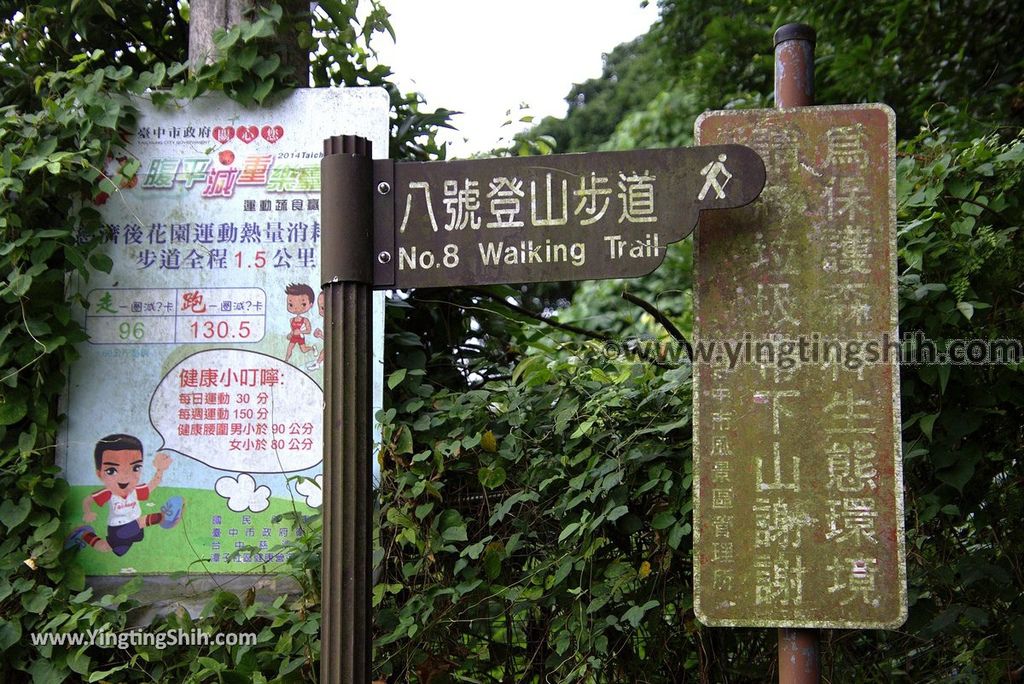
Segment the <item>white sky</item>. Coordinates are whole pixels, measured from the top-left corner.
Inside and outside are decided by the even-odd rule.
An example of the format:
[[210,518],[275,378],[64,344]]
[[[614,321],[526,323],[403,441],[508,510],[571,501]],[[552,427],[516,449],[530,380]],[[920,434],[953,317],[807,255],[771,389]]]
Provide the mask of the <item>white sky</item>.
[[[373,39],[381,61],[392,68],[396,82],[404,91],[417,90],[425,96],[428,109],[439,107],[464,112],[453,119],[459,131],[443,131],[441,139],[449,142],[449,159],[489,150],[529,125],[519,123],[520,116],[531,113],[537,122],[546,115],[563,116],[567,110],[564,99],[572,85],[600,75],[603,54],[647,31],[658,18],[655,1],[641,9],[639,0],[385,0],[397,38],[394,44],[386,34]],[[529,105],[529,112],[519,112],[522,103]],[[501,127],[511,117],[514,126]]]

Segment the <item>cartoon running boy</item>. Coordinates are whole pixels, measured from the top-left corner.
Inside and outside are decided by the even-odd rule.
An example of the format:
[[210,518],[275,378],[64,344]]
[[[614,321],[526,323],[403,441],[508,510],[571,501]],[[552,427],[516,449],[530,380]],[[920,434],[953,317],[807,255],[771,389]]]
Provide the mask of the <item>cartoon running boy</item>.
[[161,508],[161,513],[142,515],[139,501],[148,499],[161,481],[164,472],[172,461],[166,453],[159,452],[154,456],[155,475],[145,484],[139,484],[143,466],[143,446],[138,438],[125,434],[111,434],[99,440],[95,446],[94,456],[97,475],[106,487],[83,500],[84,521],[93,522],[97,517],[91,505],[103,506],[109,504],[107,539],[100,538],[91,525],[80,526],[69,535],[65,548],[90,546],[102,552],[111,551],[118,556],[123,556],[135,542],[143,541],[143,528],[158,524],[167,530],[180,523],[185,501],[179,496],[170,497]]
[[[313,361],[306,365],[306,369],[310,371],[314,371],[323,366],[325,354],[325,348],[321,348],[318,357]],[[325,294],[322,290],[317,297],[318,312],[322,318],[325,313]],[[324,332],[322,328],[318,328],[313,331],[313,336],[319,339],[324,339]]]
[[311,333],[311,327],[310,320],[302,315],[308,312],[312,307],[316,297],[311,287],[305,284],[293,283],[284,288],[287,296],[287,310],[296,316],[290,319],[290,331],[287,336],[289,341],[284,361],[288,361],[296,345],[303,354],[315,350],[314,346],[305,344],[305,335]]

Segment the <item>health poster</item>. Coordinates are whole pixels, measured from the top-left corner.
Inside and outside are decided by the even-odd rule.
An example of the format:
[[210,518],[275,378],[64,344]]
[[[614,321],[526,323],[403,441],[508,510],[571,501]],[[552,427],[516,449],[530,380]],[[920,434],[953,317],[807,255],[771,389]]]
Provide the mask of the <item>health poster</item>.
[[[249,110],[221,96],[208,96],[174,107],[139,101],[141,114],[123,152],[107,161],[107,178],[132,177],[93,199],[105,222],[101,252],[113,261],[109,274],[98,270],[68,286],[89,303],[77,311],[89,336],[71,370],[66,397],[66,428],[59,458],[71,490],[64,509],[67,546],[80,549],[74,556],[87,575],[272,572],[288,559],[288,540],[301,533],[301,520],[315,513],[322,501],[323,300],[320,294],[320,166],[325,136],[350,133],[370,139],[376,156],[387,156],[389,101],[383,89],[306,89],[293,92],[270,106]],[[383,299],[376,300],[375,393],[379,407],[381,392]]]

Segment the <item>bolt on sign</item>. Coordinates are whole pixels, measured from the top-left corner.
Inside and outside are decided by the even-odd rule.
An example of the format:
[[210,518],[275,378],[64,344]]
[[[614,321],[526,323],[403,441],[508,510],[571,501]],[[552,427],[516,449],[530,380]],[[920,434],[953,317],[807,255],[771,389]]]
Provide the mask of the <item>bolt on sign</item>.
[[735,144],[704,147],[445,162],[403,163],[377,167],[375,186],[378,194],[392,194],[394,204],[375,218],[376,286],[405,288],[633,277],[650,273],[662,263],[667,245],[691,234],[700,210],[742,207],[759,195],[764,183],[764,165],[750,148]]
[[895,628],[906,619],[906,594],[899,403],[895,233],[894,114],[882,104],[791,109],[710,112],[697,119],[696,138],[702,144],[746,144],[759,153],[767,169],[767,183],[759,200],[735,212],[703,215],[695,241],[694,510],[695,615],[711,626],[851,628]]

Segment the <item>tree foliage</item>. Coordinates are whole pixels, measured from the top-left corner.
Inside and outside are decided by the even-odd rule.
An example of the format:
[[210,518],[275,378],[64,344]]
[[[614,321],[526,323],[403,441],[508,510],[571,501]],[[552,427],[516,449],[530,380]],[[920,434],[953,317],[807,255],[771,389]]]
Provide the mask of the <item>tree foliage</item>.
[[658,79],[662,69],[659,63],[660,56],[649,36],[643,35],[630,42],[621,44],[604,56],[601,76],[572,86],[567,98],[568,112],[565,118],[546,117],[535,129],[538,134],[551,136],[557,143],[559,151],[592,151],[597,149],[615,129],[624,113],[642,106],[658,92]]
[[[983,135],[997,129],[1009,136],[1024,123],[1024,46],[1012,38],[1024,31],[1024,20],[1015,3],[1001,0],[932,2],[927,3],[899,0],[865,3],[769,3],[762,0],[739,0],[705,4],[684,0],[658,0],[662,18],[641,41],[638,53],[648,55],[642,83],[656,94],[638,103],[628,98],[637,88],[629,84],[621,95],[610,92],[621,86],[606,83],[602,100],[589,113],[590,101],[576,102],[576,89],[569,94],[570,111],[564,122],[551,124],[566,134],[559,150],[580,151],[594,147],[576,147],[575,140],[599,139],[590,146],[602,145],[608,140],[606,116],[615,116],[613,143],[623,148],[689,144],[693,118],[706,109],[772,106],[773,58],[772,32],[783,23],[802,21],[817,29],[816,70],[816,100],[821,103],[885,102],[896,110],[900,137],[914,137],[926,115],[933,126],[943,126],[962,134]],[[604,101],[626,104],[610,114],[602,109]],[[596,118],[602,123],[581,132]]]
[[[463,290],[439,302],[433,293],[414,293],[394,312],[388,367],[395,371],[382,458],[387,473],[382,490],[379,668],[397,681],[763,681],[774,676],[774,632],[704,628],[692,618],[690,503],[690,381],[667,323],[689,337],[693,317],[690,243],[674,246],[659,271],[639,280],[586,283],[557,292],[572,303],[556,305],[542,287]],[[704,109],[772,106],[772,33],[781,23],[803,20],[818,28],[818,102],[884,101],[896,108],[899,125],[898,201],[900,326],[933,339],[1024,339],[1024,272],[1019,193],[1024,149],[1021,133],[1019,17],[1011,3],[834,3],[826,7],[746,1],[702,5],[685,0],[663,0],[659,25],[608,60],[617,75],[644,62],[641,82],[607,78],[573,87],[565,120],[545,120],[532,133],[553,136],[559,152],[691,144],[693,119]],[[895,632],[825,631],[822,638],[826,681],[1006,681],[1024,675],[1024,558],[1018,520],[1024,507],[1024,367],[1003,366],[905,366],[901,371],[910,618]]]

